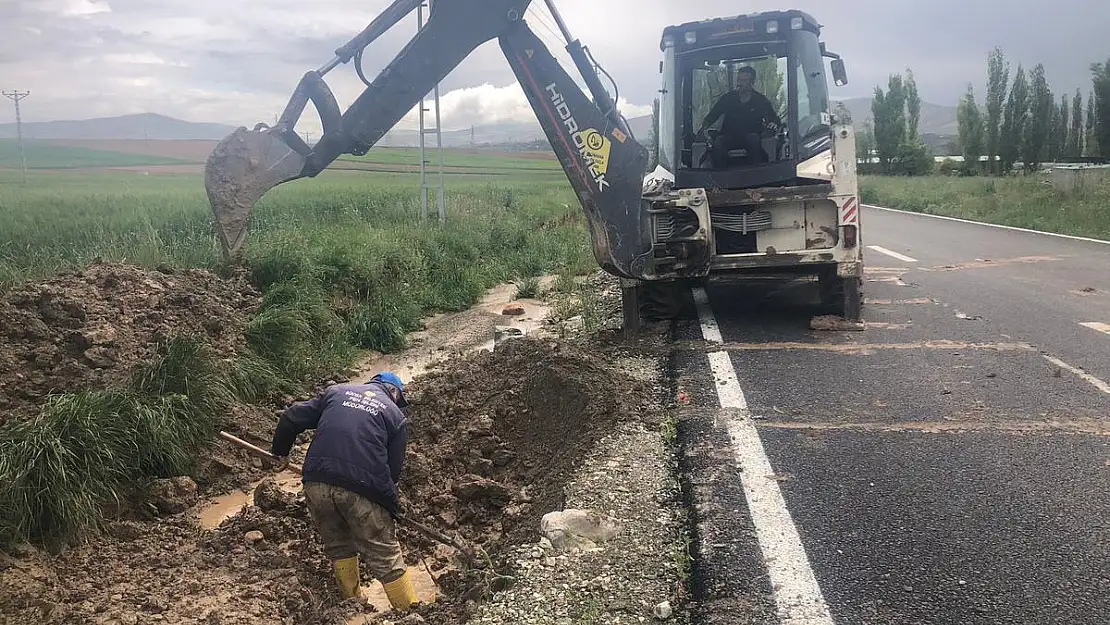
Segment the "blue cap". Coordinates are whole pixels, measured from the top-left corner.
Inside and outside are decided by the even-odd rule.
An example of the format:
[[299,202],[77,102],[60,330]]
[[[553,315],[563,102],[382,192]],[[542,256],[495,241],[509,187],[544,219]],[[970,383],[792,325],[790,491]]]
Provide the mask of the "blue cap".
[[374,376],[371,380],[371,382],[377,381],[389,384],[395,386],[398,390],[403,392],[404,388],[403,382],[399,376],[392,372],[383,372]]
[[404,389],[403,383],[398,375],[392,372],[383,372],[374,376],[369,383],[378,382],[391,385],[398,389],[399,394],[399,398],[395,405],[403,409],[409,405],[403,393]]

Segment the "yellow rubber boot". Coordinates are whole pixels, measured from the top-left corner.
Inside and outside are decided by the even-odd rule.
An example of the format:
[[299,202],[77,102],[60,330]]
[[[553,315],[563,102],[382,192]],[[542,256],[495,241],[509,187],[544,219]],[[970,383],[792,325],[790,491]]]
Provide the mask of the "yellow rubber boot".
[[344,599],[355,597],[359,595],[360,585],[358,555],[333,561],[334,572],[340,588],[341,594]]
[[409,572],[406,570],[400,577],[390,582],[382,582],[383,587],[391,605],[396,609],[401,610],[407,610],[418,601]]

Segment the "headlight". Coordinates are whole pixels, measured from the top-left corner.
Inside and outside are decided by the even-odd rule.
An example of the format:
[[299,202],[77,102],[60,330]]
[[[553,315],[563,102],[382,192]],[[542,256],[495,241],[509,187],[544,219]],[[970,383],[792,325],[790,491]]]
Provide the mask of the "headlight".
[[779,29],[779,25],[777,20],[773,20],[766,23],[766,32],[770,34],[778,33]]
[[697,35],[695,31],[689,31],[685,33],[685,44],[692,44],[696,43],[697,39]]
[[799,30],[803,28],[803,19],[800,17],[793,17],[791,20],[791,30]]

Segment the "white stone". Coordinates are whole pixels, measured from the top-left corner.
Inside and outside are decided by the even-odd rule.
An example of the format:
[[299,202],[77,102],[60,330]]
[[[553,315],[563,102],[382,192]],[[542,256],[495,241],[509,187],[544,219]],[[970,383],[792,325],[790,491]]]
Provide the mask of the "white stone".
[[597,550],[597,543],[609,541],[619,533],[620,526],[616,519],[590,510],[571,509],[545,514],[541,521],[541,531],[557,551],[568,551],[576,548],[586,551]]
[[665,620],[671,617],[673,613],[673,610],[669,601],[663,601],[655,606],[653,610],[653,615],[660,620]]

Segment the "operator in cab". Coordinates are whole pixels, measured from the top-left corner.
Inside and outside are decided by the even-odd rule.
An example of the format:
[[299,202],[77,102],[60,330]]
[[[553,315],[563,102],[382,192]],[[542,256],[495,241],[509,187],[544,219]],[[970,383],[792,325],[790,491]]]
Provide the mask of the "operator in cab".
[[767,125],[782,127],[782,121],[768,98],[754,89],[757,72],[754,67],[743,67],[738,70],[736,89],[723,94],[717,101],[704,119],[698,137],[704,136],[705,130],[724,115],[721,131],[714,144],[712,156],[715,167],[722,168],[729,162],[728,151],[740,149],[746,150],[747,156],[738,160],[743,164],[756,164],[769,162],[769,158],[762,145],[762,134]]
[[307,507],[320,535],[326,555],[331,560],[343,599],[360,596],[359,554],[366,558],[367,568],[382,584],[392,607],[401,610],[409,609],[417,600],[396,534],[395,517],[400,513],[397,486],[400,479],[408,439],[407,405],[402,380],[395,373],[383,372],[364,383],[338,384],[327,387],[314,399],[292,405],[283,412],[272,440],[271,453],[279,458],[279,470],[288,465],[287,457],[299,434],[309,428],[316,431],[305,458],[302,476]]

